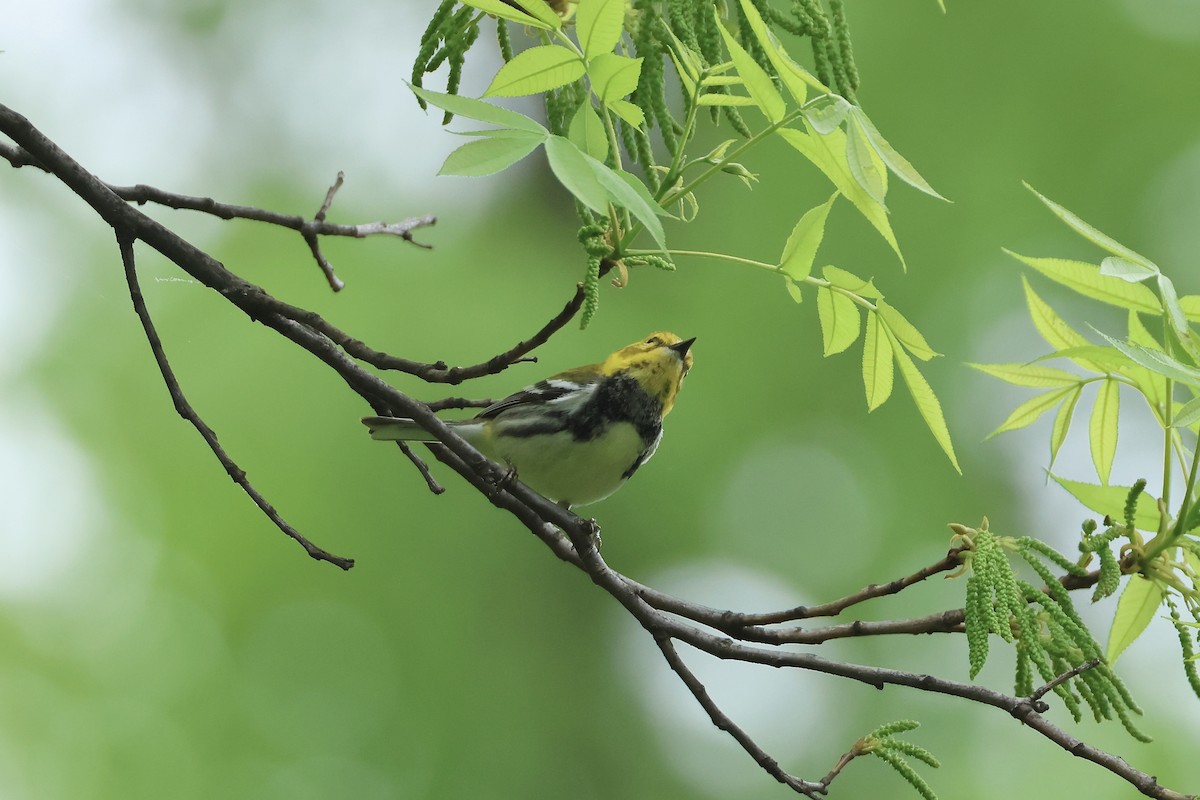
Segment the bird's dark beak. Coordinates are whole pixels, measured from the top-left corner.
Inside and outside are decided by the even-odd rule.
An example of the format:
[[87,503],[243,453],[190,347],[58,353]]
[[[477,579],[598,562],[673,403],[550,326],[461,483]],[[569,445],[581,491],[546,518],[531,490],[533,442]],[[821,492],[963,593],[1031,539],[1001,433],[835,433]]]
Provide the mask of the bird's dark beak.
[[685,340],[669,346],[667,348],[678,354],[681,359],[686,356],[690,348],[697,338],[693,336],[693,338]]

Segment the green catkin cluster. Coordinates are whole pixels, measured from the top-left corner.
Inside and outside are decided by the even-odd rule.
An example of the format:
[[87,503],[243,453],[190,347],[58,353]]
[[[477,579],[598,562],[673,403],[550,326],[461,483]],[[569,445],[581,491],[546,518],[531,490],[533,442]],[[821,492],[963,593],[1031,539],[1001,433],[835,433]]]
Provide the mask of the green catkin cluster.
[[1185,674],[1194,693],[1200,698],[1200,675],[1197,670],[1197,663],[1195,647],[1193,640],[1193,629],[1183,621],[1173,598],[1169,593],[1166,597],[1172,622],[1176,629],[1184,661]]
[[[442,29],[450,19],[450,13],[456,4],[456,0],[444,0],[434,12],[420,40],[420,47],[414,63],[411,78],[411,83],[416,86],[422,86],[423,77],[425,73],[433,71],[437,66],[430,67],[430,62],[438,55],[440,43],[449,35]],[[417,100],[422,109],[427,109],[427,103],[418,96]]]
[[912,766],[897,753],[890,749],[881,748],[872,751],[872,755],[874,755],[887,763],[926,800],[937,800],[937,795],[923,778],[914,770]]
[[498,45],[503,59],[506,63],[512,60],[513,54],[512,46],[507,21],[501,18],[497,18],[496,25]]
[[612,254],[612,249],[606,238],[607,228],[596,224],[586,224],[579,229],[577,237],[588,256],[588,266],[584,282],[585,295],[581,319],[581,329],[586,328],[597,311],[599,302],[600,272],[603,260]]
[[678,38],[686,45],[693,50],[700,51],[694,24],[697,7],[709,7],[709,0],[667,0],[667,17],[671,29]]
[[1146,479],[1138,479],[1130,489],[1128,493],[1123,511],[1123,519],[1125,523],[1125,527],[1131,532],[1134,528],[1134,522],[1138,498],[1144,490],[1147,484]]
[[[659,14],[654,0],[635,0],[635,8],[642,12],[633,38],[636,54],[643,58],[642,71],[637,88],[631,100],[641,108],[645,116],[647,129],[657,123],[666,147],[673,155],[679,146],[676,124],[667,107],[664,61],[666,43],[669,38],[665,23]],[[649,177],[649,163],[639,158]],[[647,138],[646,148],[650,145]]]
[[[1110,547],[1114,540],[1131,532],[1133,527],[1109,526],[1104,532],[1096,534],[1097,525],[1094,520],[1089,519],[1083,523],[1083,533],[1078,549],[1085,554],[1096,553],[1100,562],[1098,579],[1092,597],[1093,602],[1111,595],[1117,590],[1122,573],[1120,566]],[[1133,502],[1136,506],[1136,495]]]
[[859,85],[859,76],[853,56],[848,25],[845,13],[844,0],[829,0],[832,19],[833,35],[835,40],[839,60],[845,76],[845,83],[842,87],[844,96],[851,102],[855,102],[855,95]]
[[[466,53],[478,37],[479,33],[478,21],[472,18],[474,9],[465,5],[454,18],[456,22],[460,17],[466,19],[466,24],[460,35],[454,39],[447,42],[446,46],[450,68],[447,80],[447,94],[457,94],[465,61]],[[447,125],[453,120],[453,114],[448,111],[443,114],[443,125]]]

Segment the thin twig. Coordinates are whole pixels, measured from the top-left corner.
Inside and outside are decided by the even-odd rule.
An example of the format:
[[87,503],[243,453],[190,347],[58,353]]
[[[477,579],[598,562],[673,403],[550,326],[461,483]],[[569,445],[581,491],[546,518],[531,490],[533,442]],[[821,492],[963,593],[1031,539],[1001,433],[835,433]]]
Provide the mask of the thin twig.
[[811,798],[815,798],[826,793],[827,785],[803,780],[783,770],[775,759],[768,754],[739,726],[716,705],[703,684],[684,662],[670,637],[655,634],[655,641],[671,669],[675,672],[707,714],[717,728],[727,733],[770,775],[783,784]]
[[283,519],[274,508],[252,485],[246,473],[231,458],[219,443],[216,434],[204,421],[187,400],[170,365],[144,300],[137,277],[132,237],[118,232],[118,243],[132,302],[176,410],[180,416],[195,427],[234,482],[238,484],[271,521],[285,534],[300,544],[312,558],[329,562],[345,570],[353,567],[355,560],[335,555],[314,544]]
[[430,402],[427,404],[432,411],[438,411],[450,409],[486,408],[494,404],[496,401],[492,399],[471,399],[460,397],[448,397],[443,399]]
[[1040,699],[1059,685],[1079,675],[1084,672],[1097,666],[1103,661],[1099,658],[1093,658],[1057,676],[1037,689],[1026,698],[1026,702],[1035,706],[1039,703]]
[[423,459],[413,451],[411,447],[407,442],[401,441],[397,441],[396,443],[402,451],[416,467],[425,481],[428,488],[434,495],[439,495],[444,493],[445,489],[432,475],[429,467]]
[[[322,252],[317,234],[306,228],[302,233],[302,237],[308,245],[313,256],[326,278],[333,292],[339,292],[345,287],[345,283],[336,276],[332,265]],[[344,172],[339,171],[335,181],[329,188],[323,201],[314,218],[315,223],[325,223],[326,216],[336,194],[344,182]],[[412,456],[409,450],[410,459]]]

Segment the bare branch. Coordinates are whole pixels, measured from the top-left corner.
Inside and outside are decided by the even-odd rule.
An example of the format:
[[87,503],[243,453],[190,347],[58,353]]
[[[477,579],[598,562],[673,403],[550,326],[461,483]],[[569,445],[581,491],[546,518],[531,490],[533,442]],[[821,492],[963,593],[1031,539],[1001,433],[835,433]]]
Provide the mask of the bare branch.
[[1034,706],[1043,697],[1059,685],[1097,666],[1103,661],[1099,658],[1094,658],[1066,671],[1037,689],[1026,698],[1027,703]]
[[313,559],[330,562],[346,571],[353,566],[355,560],[335,555],[314,544],[283,519],[250,482],[246,473],[230,457],[219,443],[216,434],[204,421],[187,400],[173,372],[145,303],[136,274],[136,265],[132,238],[118,234],[118,243],[132,302],[176,410],[180,416],[195,427],[234,482],[238,484],[271,521],[285,534],[300,544]]

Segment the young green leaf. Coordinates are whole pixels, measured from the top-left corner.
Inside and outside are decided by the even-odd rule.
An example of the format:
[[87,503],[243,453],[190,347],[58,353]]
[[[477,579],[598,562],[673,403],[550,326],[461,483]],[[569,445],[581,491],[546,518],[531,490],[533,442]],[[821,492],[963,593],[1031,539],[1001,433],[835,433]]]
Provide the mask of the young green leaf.
[[876,229],[889,245],[900,261],[902,267],[906,269],[906,265],[888,218],[887,210],[872,199],[853,177],[846,161],[846,135],[838,128],[826,135],[812,135],[790,128],[781,128],[777,132],[780,136],[825,174],[834,185]]
[[750,95],[764,115],[773,123],[780,122],[786,111],[786,105],[771,79],[763,69],[743,48],[726,29],[715,6],[712,11],[716,18],[716,23],[732,60]]
[[607,103],[624,98],[637,88],[642,66],[642,58],[632,58],[611,53],[604,53],[591,59],[586,70],[594,92],[602,102]]
[[1001,433],[1019,429],[1031,424],[1061,401],[1077,391],[1075,386],[1056,388],[1027,400],[1018,406],[1001,425],[985,437],[990,439]]
[[1185,365],[1162,351],[1118,340],[1105,334],[1099,334],[1115,348],[1135,362],[1155,373],[1191,386],[1200,387],[1200,371]]
[[407,84],[412,92],[430,104],[458,116],[511,129],[540,134],[544,136],[550,135],[547,129],[528,116],[475,99],[457,95],[445,94]]
[[[1124,506],[1130,490],[1129,486],[1102,486],[1065,479],[1051,473],[1050,477],[1073,496],[1087,508],[1095,513],[1117,519],[1122,519]],[[1147,531],[1158,531],[1160,517],[1156,499],[1151,496],[1146,491],[1138,495],[1135,511],[1134,524],[1137,529]]]
[[884,163],[872,147],[861,128],[851,115],[848,119],[846,138],[847,147],[846,158],[851,174],[857,182],[879,206],[885,206],[887,187],[887,173]]
[[829,281],[832,285],[846,290],[865,298],[882,299],[883,295],[874,285],[872,280],[865,280],[845,270],[831,265],[822,268],[822,274],[825,280]]
[[797,104],[803,105],[806,99],[808,86],[812,85],[804,79],[803,74],[808,74],[792,61],[776,38],[765,24],[757,8],[751,0],[740,0],[742,11],[761,48],[765,52],[781,81],[788,90]]
[[1093,463],[1102,484],[1107,486],[1118,440],[1119,385],[1114,379],[1107,379],[1101,382],[1090,421],[1089,433]]
[[994,364],[967,363],[968,366],[1014,385],[1039,388],[1044,387],[1057,387],[1077,384],[1080,380],[1079,376],[1061,369],[1033,364],[1022,364],[1016,363]]
[[1108,256],[1102,260],[1099,269],[1100,274],[1121,279],[1133,283],[1137,283],[1159,274],[1158,270],[1149,266],[1133,262],[1119,256]]
[[955,453],[940,403],[932,389],[908,354],[902,347],[894,347],[894,354],[896,363],[914,401],[921,415],[935,439],[959,474],[962,472]]
[[562,25],[562,21],[557,12],[552,9],[545,0],[515,0],[515,2],[523,8],[531,15],[544,24],[555,30],[559,29]]
[[874,311],[868,311],[867,315],[862,367],[864,386],[869,411],[875,410],[889,398],[893,388],[894,373],[892,345],[885,328]]
[[582,151],[595,158],[602,160],[608,156],[608,140],[604,125],[590,101],[582,103],[571,120],[568,130],[568,139]]
[[596,178],[607,193],[610,201],[616,206],[627,209],[644,227],[660,248],[665,248],[665,233],[659,215],[666,215],[662,208],[653,201],[645,187],[635,188],[635,184],[640,183],[627,173],[619,173],[598,160],[582,154]]
[[1172,420],[1172,427],[1179,428],[1185,428],[1191,426],[1200,420],[1200,397],[1197,397],[1184,404],[1175,414]]
[[707,107],[724,107],[728,106],[739,107],[757,107],[757,103],[753,98],[741,95],[731,94],[719,94],[711,93],[701,95],[697,101],[697,105]]
[[891,146],[874,125],[860,107],[853,106],[850,111],[851,116],[862,130],[873,149],[892,172],[899,178],[915,188],[938,199],[945,200],[919,173],[912,164]]
[[620,99],[608,101],[608,108],[618,115],[627,123],[640,129],[644,121],[644,113],[641,108],[628,100]]
[[[559,26],[541,20],[499,0],[462,0],[463,4],[481,10],[490,15],[516,22],[520,24],[544,30],[550,30]],[[556,20],[558,15],[554,15]]]
[[608,215],[609,194],[600,182],[590,164],[587,156],[567,139],[559,136],[549,136],[546,141],[546,154],[552,171],[559,182],[576,198],[591,210],[602,215]]
[[1040,272],[1048,278],[1069,288],[1084,296],[1123,308],[1154,314],[1161,313],[1158,299],[1150,289],[1138,283],[1130,283],[1119,278],[1102,275],[1097,265],[1064,259],[1027,257],[1005,249],[1006,253]]
[[450,154],[439,171],[439,175],[472,176],[482,176],[499,172],[524,158],[545,140],[538,134],[524,132],[523,137],[484,138],[464,144]]
[[[1166,396],[1166,379],[1162,376],[1154,373],[1129,359],[1129,363],[1119,368],[1121,372],[1131,379],[1153,409],[1157,410],[1165,408]],[[1159,343],[1141,321],[1138,312],[1128,311],[1128,335],[1131,343],[1157,350],[1161,349]]]
[[580,0],[575,13],[575,20],[577,37],[586,57],[591,60],[603,54],[610,54],[618,43],[622,33],[625,14],[626,0]]
[[802,109],[804,118],[813,131],[821,135],[827,135],[838,129],[850,113],[853,107],[846,99],[837,94],[829,93],[812,99]]
[[1189,295],[1179,298],[1179,305],[1188,320],[1195,322],[1200,322],[1200,295]]
[[539,45],[525,50],[503,65],[494,78],[485,93],[485,97],[509,97],[536,94],[569,84],[583,76],[585,72],[584,64],[577,54],[564,47],[556,45]]
[[832,290],[827,287],[819,287],[817,291],[818,315],[823,337],[823,354],[827,357],[844,351],[858,339],[861,331],[861,319],[859,310],[855,303],[844,294]]
[[810,273],[815,256],[823,238],[826,221],[833,204],[838,196],[836,191],[827,201],[805,212],[794,227],[787,241],[781,257],[779,266],[780,270],[796,281],[804,280]]
[[801,292],[800,286],[791,279],[785,276],[784,279],[785,286],[791,298],[798,304],[803,302],[803,296]]
[[1033,193],[1057,216],[1070,227],[1082,236],[1110,253],[1158,272],[1158,267],[1151,261],[1121,244],[1084,221],[1072,212],[1042,195],[1026,182],[1024,186]]
[[1134,574],[1120,596],[1110,632],[1104,660],[1109,664],[1113,664],[1123,651],[1139,637],[1146,628],[1164,599],[1164,588],[1156,582],[1148,579],[1139,574]]
[[913,356],[925,362],[941,354],[933,350],[919,330],[891,305],[880,299],[876,304],[877,312],[896,340]]
[[1022,276],[1026,299],[1032,321],[1041,336],[1056,350],[1064,350],[1091,346],[1090,342],[1076,331],[1036,294],[1026,278]]
[[1163,307],[1167,313],[1168,319],[1173,327],[1176,334],[1184,343],[1190,338],[1190,328],[1185,314],[1180,304],[1173,282],[1165,274],[1158,274],[1157,283]]
[[1082,393],[1082,384],[1075,386],[1061,404],[1055,417],[1050,440],[1050,459],[1049,468],[1052,469],[1059,450],[1066,437],[1075,408]]

